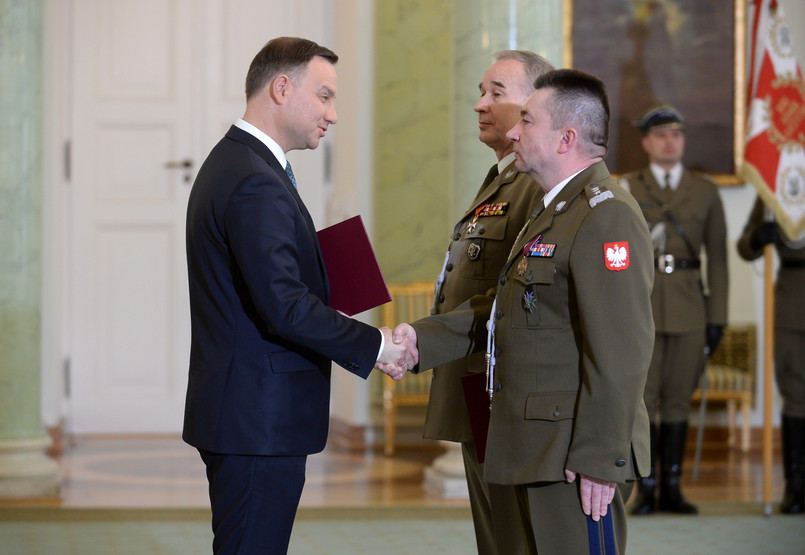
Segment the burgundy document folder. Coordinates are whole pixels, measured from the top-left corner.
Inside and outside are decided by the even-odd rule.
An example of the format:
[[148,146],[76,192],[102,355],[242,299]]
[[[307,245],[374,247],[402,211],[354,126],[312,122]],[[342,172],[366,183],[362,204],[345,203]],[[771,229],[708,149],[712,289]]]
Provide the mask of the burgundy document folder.
[[464,374],[461,379],[477,456],[480,463],[484,463],[490,417],[490,403],[488,394],[486,390],[486,372]]
[[330,306],[351,316],[391,301],[391,297],[383,277],[360,215],[358,215],[323,229],[317,232],[330,285]]

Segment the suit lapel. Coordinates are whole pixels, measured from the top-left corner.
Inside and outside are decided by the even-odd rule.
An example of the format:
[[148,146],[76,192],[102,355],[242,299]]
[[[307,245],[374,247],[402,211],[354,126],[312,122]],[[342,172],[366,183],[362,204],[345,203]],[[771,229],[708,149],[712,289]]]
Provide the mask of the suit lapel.
[[226,134],[228,138],[240,142],[252,150],[264,160],[285,184],[289,192],[295,201],[314,244],[321,274],[327,297],[325,301],[329,301],[329,283],[320,246],[318,240],[315,225],[302,199],[282,166],[268,147],[261,141],[249,133],[233,125]]
[[677,190],[673,194],[671,204],[676,205],[684,203],[690,196],[694,194],[694,190],[690,174],[687,170],[683,170]]
[[657,182],[652,172],[647,167],[641,171],[640,176],[641,179],[645,185],[646,191],[650,198],[652,199],[660,205],[670,203],[672,196],[672,192],[665,189]]

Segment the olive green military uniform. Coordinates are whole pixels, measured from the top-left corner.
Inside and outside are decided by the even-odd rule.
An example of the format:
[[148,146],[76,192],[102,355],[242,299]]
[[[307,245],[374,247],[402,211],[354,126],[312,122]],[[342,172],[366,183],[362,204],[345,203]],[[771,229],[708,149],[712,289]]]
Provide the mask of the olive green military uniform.
[[[805,513],[805,320],[802,316],[802,308],[805,304],[805,239],[794,242],[785,237],[779,230],[774,243],[780,262],[775,285],[774,368],[776,383],[783,400],[781,428],[784,473],[786,484],[784,496],[781,506],[782,513]],[[738,242],[738,252],[745,260],[754,260],[763,255],[763,246],[752,240],[764,221],[764,205],[759,198],[754,205],[748,221]]]
[[[798,245],[786,239],[780,231],[777,240],[774,244],[780,260],[775,286],[775,376],[779,390],[784,400],[783,414],[799,418],[805,418],[805,319],[802,314],[805,303],[805,241]],[[738,242],[738,252],[745,260],[754,260],[763,255],[763,248],[753,249],[750,240],[751,236],[764,221],[764,205],[759,198],[754,205],[748,221]]]
[[[655,256],[670,255],[674,259],[658,260],[651,300],[656,332],[655,348],[646,388],[645,401],[653,422],[659,405],[662,422],[687,422],[690,411],[690,400],[704,368],[705,329],[707,324],[726,326],[728,281],[727,269],[726,229],[723,207],[716,186],[710,179],[687,170],[683,170],[678,188],[674,191],[661,188],[649,168],[624,176],[630,191],[637,201],[655,239]],[[704,290],[699,256],[702,247],[706,248],[708,296]],[[670,222],[663,209],[664,205],[672,216]],[[657,242],[665,243],[661,253],[656,246]]]
[[[492,167],[472,204],[455,226],[442,274],[437,282],[435,299],[431,314],[448,312],[474,295],[482,294],[495,287],[498,275],[509,255],[515,238],[533,209],[544,195],[543,191],[528,175],[517,171],[512,161],[498,174],[498,164]],[[461,442],[479,555],[516,555],[524,552],[523,529],[519,522],[517,501],[513,487],[486,483],[483,479],[483,464],[478,462],[460,377],[471,372],[484,372],[485,366],[482,352],[473,356],[449,363],[434,369],[424,433],[425,438]]]
[[[696,514],[697,508],[685,500],[681,493],[680,486],[690,410],[690,400],[705,366],[706,331],[709,327],[726,325],[727,299],[727,270],[726,229],[723,207],[715,184],[708,178],[682,168],[677,190],[660,186],[649,167],[624,177],[622,181],[637,201],[651,231],[655,255],[655,277],[651,300],[656,333],[652,358],[644,396],[645,403],[651,419],[651,474],[640,481],[637,498],[632,508],[633,514],[649,514],[655,509],[655,460],[661,460],[659,509],[684,514]],[[708,295],[702,279],[700,254],[703,246],[706,250]]]
[[[625,549],[626,518],[623,504],[631,489],[629,482],[649,471],[648,417],[642,399],[654,338],[650,296],[653,268],[651,240],[635,200],[612,180],[604,162],[599,162],[582,171],[527,225],[499,278],[494,319],[496,368],[494,394],[484,469],[487,482],[516,485],[522,509],[521,520],[532,532],[529,553],[589,553],[588,518],[582,512],[577,483],[566,484],[564,468],[595,478],[620,484],[608,513],[614,525],[614,540],[620,553]],[[422,368],[483,349],[486,342],[485,318],[489,316],[491,297],[478,295],[448,314],[435,316],[415,322]],[[594,525],[599,531],[607,518]]]

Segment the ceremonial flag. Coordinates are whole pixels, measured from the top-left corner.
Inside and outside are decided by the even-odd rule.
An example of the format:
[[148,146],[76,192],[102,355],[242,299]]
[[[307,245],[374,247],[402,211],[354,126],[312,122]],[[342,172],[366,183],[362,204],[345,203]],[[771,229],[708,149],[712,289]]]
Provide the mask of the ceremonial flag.
[[743,175],[757,190],[760,197],[773,212],[776,220],[790,239],[797,239],[804,235],[805,229],[805,86],[800,68],[794,55],[792,30],[785,24],[783,9],[776,0],[751,0],[754,9],[750,39],[751,45],[748,91],[747,123]]

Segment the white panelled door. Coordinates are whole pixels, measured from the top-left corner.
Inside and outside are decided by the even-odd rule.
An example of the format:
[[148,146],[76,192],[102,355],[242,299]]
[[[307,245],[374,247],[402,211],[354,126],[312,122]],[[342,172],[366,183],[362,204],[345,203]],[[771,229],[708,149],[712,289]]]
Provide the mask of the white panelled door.
[[[72,166],[70,192],[70,281],[65,292],[69,309],[70,375],[67,426],[72,433],[175,433],[181,431],[187,375],[190,331],[184,244],[185,209],[193,178],[208,151],[244,109],[243,82],[251,58],[268,39],[281,35],[302,35],[327,44],[326,37],[311,35],[309,19],[319,13],[324,22],[323,0],[308,0],[300,4],[275,1],[213,0],[74,0],[70,24],[72,41],[71,74]],[[323,152],[304,153],[306,163],[320,173],[305,177],[303,196],[314,200],[323,198]]]

